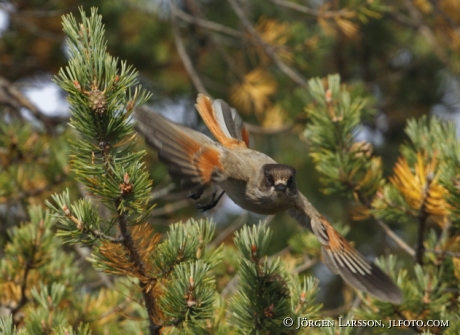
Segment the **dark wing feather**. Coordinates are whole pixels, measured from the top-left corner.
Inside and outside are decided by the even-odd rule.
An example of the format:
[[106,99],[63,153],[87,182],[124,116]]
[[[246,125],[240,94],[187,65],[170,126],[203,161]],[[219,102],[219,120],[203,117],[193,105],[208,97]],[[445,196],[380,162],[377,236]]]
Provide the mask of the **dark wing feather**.
[[403,296],[401,291],[385,273],[373,263],[369,261],[354,248],[350,245],[348,241],[337,232],[333,227],[311,204],[302,194],[299,194],[299,199],[295,208],[288,211],[301,225],[312,229],[312,230],[322,244],[322,253],[324,262],[335,274],[339,274],[348,284],[357,289],[368,293],[381,300],[390,302],[395,304],[399,304],[403,301]]
[[203,134],[186,127],[177,124],[145,108],[138,108],[135,113],[137,121],[135,128],[145,136],[146,142],[156,150],[160,159],[168,165],[169,173],[174,177],[180,178],[183,185],[188,188],[206,184],[216,181],[221,181],[224,177],[222,163],[221,161],[224,148]]

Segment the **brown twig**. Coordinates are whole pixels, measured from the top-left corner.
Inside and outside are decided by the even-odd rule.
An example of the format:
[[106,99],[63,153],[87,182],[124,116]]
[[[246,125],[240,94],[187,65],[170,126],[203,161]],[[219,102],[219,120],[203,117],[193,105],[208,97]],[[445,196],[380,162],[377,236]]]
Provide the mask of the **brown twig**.
[[220,245],[227,237],[242,226],[246,221],[248,216],[248,212],[245,211],[240,215],[227,227],[219,233],[216,237],[209,245],[211,247],[216,247]]
[[438,250],[440,249],[442,244],[447,240],[449,233],[449,231],[452,226],[452,221],[450,220],[448,220],[442,229],[441,233],[438,238],[437,242],[435,246],[435,249]]
[[[380,219],[379,219],[374,216],[373,217],[379,225],[383,230],[387,236],[391,238],[399,247],[408,253],[411,257],[415,257],[416,253],[414,249],[412,248],[402,239],[395,233],[394,233],[388,225]],[[369,209],[373,208],[372,207],[371,203],[372,203],[369,199],[365,198],[358,190],[357,194],[360,202]],[[351,187],[351,190],[355,190],[354,186],[352,185],[347,185]]]
[[294,122],[289,122],[279,127],[263,127],[248,123],[245,123],[245,126],[248,131],[253,134],[273,135],[286,132],[291,130],[294,126]]
[[11,314],[14,315],[26,304],[28,300],[26,296],[27,280],[29,272],[32,268],[33,263],[36,250],[35,245],[33,247],[33,251],[31,254],[31,259],[28,260],[25,267],[22,281],[21,286],[20,293],[21,297],[19,301],[15,307],[11,310]]
[[113,243],[120,243],[124,242],[122,237],[118,237],[118,238],[107,235],[101,231],[97,229],[93,229],[73,215],[69,208],[65,205],[64,205],[62,209],[63,209],[65,216],[69,219],[76,225],[78,230],[85,233],[89,234],[97,238],[104,240],[106,240]]
[[291,271],[294,273],[300,273],[309,269],[318,263],[318,259],[309,259],[302,264],[298,266]]
[[234,11],[237,15],[244,26],[257,43],[264,49],[267,54],[278,67],[279,69],[300,86],[305,87],[307,86],[307,80],[299,73],[294,69],[290,67],[281,60],[276,53],[272,46],[266,43],[260,36],[256,30],[252,25],[246,16],[240,5],[234,0],[227,0]]
[[[216,37],[210,30],[203,30],[207,34],[221,56],[227,64],[239,81],[244,81],[245,75],[242,70],[238,67],[228,53],[224,48],[221,42],[220,38]],[[193,0],[189,0],[185,3],[188,5],[188,8],[192,14],[200,19],[204,19],[202,13],[200,9],[200,5],[197,1]],[[238,31],[240,39],[244,35]]]
[[[91,248],[80,245],[73,245],[73,248],[75,251],[80,257],[81,261],[80,263],[83,264],[85,263],[88,264],[87,258],[89,257],[91,253]],[[110,279],[110,278],[106,273],[99,271],[95,271],[96,275],[101,279],[96,282],[98,283],[102,283],[105,287],[109,288],[113,288],[115,286],[114,285]],[[95,283],[91,284],[86,285],[90,287],[97,287],[100,285],[95,285]]]
[[[187,72],[198,92],[206,95],[212,97],[206,89],[203,83],[194,67],[181,38],[176,18],[179,17],[183,19],[185,16],[181,16],[180,12],[187,15],[187,16],[194,17],[179,10],[175,5],[174,0],[170,0],[171,16],[171,21],[177,50]],[[272,128],[267,128],[247,123],[244,124],[250,133],[271,135],[281,133],[292,129],[293,124],[289,123],[280,127]],[[218,49],[235,74],[240,78],[244,78],[244,74],[241,73],[226,54],[219,47]],[[219,45],[218,41],[211,34],[211,38],[214,44]],[[306,85],[306,81],[300,77],[299,83],[302,85]],[[160,210],[160,214],[154,213],[157,215],[161,215],[167,212]],[[255,34],[259,37],[261,43],[265,43],[260,38],[256,31],[254,30]],[[180,203],[180,208],[184,207],[185,203]],[[276,54],[273,55],[277,58]]]
[[[174,213],[178,210],[189,206],[194,202],[191,199],[187,198],[188,199],[179,200],[172,203],[168,203],[162,207],[158,208],[152,210],[151,213],[150,217],[156,217]],[[207,191],[206,189],[201,197],[201,199],[208,198],[212,193],[211,189],[207,189]],[[173,195],[173,194],[164,194],[164,196],[169,195]],[[187,194],[189,192],[184,192],[184,194]],[[178,195],[182,194],[182,192],[178,194]],[[164,197],[167,198],[172,198],[170,197]],[[174,199],[176,196],[174,195]],[[181,196],[183,197],[182,198],[186,196]]]
[[3,104],[9,106],[18,111],[22,108],[29,110],[32,115],[36,118],[41,121],[49,134],[54,134],[56,125],[60,124],[66,121],[69,118],[47,116],[32,103],[29,99],[24,96],[18,88],[14,85],[4,78],[0,77],[0,104]]
[[419,210],[418,219],[419,224],[417,236],[416,254],[415,257],[417,263],[423,266],[423,256],[425,248],[424,245],[424,238],[426,227],[426,222],[430,214],[426,210],[427,203],[428,197],[428,192],[430,185],[433,180],[432,178],[427,178],[427,181],[423,188],[423,200]]
[[[115,204],[117,209],[118,221],[118,226],[123,239],[122,243],[127,250],[130,258],[130,259],[141,277],[148,278],[145,265],[137,249],[131,234],[128,228],[128,224],[126,216],[127,215],[120,210],[121,199],[116,199]],[[148,285],[142,281],[139,281],[139,285],[141,289],[146,309],[148,314],[149,324],[149,330],[151,335],[156,335],[160,334],[161,326],[156,324],[154,321],[154,317],[156,309],[156,303],[152,293],[147,291]]]
[[179,9],[175,7],[174,15],[179,18],[186,22],[200,26],[204,28],[212,30],[217,32],[226,34],[235,37],[240,38],[244,35],[240,31],[233,29],[217,23],[200,18],[190,15]]
[[22,25],[25,28],[32,34],[37,36],[43,39],[46,39],[53,42],[57,42],[58,43],[63,41],[64,40],[64,36],[63,34],[59,34],[48,31],[41,28],[37,25],[31,22],[34,22],[28,18],[25,18],[18,16],[15,17],[16,24]]
[[408,27],[414,28],[418,28],[420,26],[410,18],[405,15],[401,13],[396,11],[393,11],[389,13],[388,14],[399,23]]
[[455,252],[446,250],[428,249],[424,249],[425,252],[428,252],[437,254],[442,255],[447,255],[456,258],[460,258],[460,252]]
[[106,311],[99,316],[98,317],[97,319],[101,319],[105,318],[110,315],[114,313],[118,313],[128,307],[132,299],[128,297],[126,297],[125,300],[116,306]]
[[426,225],[426,221],[428,217],[428,215],[424,210],[424,206],[422,206],[421,211],[421,212],[418,218],[419,223],[417,235],[417,241],[415,258],[417,263],[421,265],[423,265],[423,256],[425,248],[424,247],[424,236]]
[[40,187],[33,189],[22,191],[17,194],[13,198],[7,199],[9,200],[5,203],[9,205],[15,202],[18,202],[24,199],[29,197],[33,197],[41,194],[47,191],[49,191],[55,186],[59,185],[64,182],[66,181],[66,179],[67,175],[63,174],[57,176],[54,180],[41,187]]
[[174,0],[170,0],[171,17],[171,21],[176,47],[176,48],[187,72],[194,85],[198,92],[209,96],[209,94],[205,88],[202,82],[194,68],[191,60],[186,50],[181,37],[180,38],[180,33],[179,28],[177,24],[177,9],[175,5]]
[[35,267],[35,256],[38,250],[40,243],[41,238],[44,231],[44,224],[42,220],[41,220],[38,227],[37,234],[36,238],[32,245],[32,248],[29,259],[28,259],[25,267],[21,285],[21,289],[20,291],[21,297],[17,305],[11,310],[11,314],[15,314],[26,304],[28,300],[26,296],[27,281],[30,270]]
[[101,231],[96,229],[92,229],[91,227],[85,226],[84,231],[100,239],[106,240],[112,243],[121,243],[123,242],[123,238],[121,237],[113,237],[106,234]]
[[415,250],[412,248],[403,240],[395,233],[394,233],[388,225],[381,220],[380,219],[376,219],[376,220],[379,225],[387,235],[388,236],[402,249],[407,252],[410,256],[415,257]]
[[169,193],[175,186],[174,187],[174,183],[170,182],[172,183],[167,184],[166,186],[159,189],[156,189],[152,190],[151,195],[150,197],[151,201],[158,199]]
[[347,9],[343,9],[336,11],[320,11],[295,3],[283,0],[269,0],[272,2],[280,6],[302,13],[311,15],[322,18],[330,18],[344,15],[349,13],[351,11]]
[[189,206],[192,202],[188,199],[184,199],[176,202],[167,204],[164,206],[160,208],[154,209],[151,211],[151,213],[150,217],[155,217],[162,216],[168,214],[174,213],[178,210]]
[[418,10],[411,0],[407,0],[404,2],[412,20],[417,24],[417,28],[421,34],[425,37],[427,41],[431,44],[433,52],[434,52],[441,62],[449,68],[451,68],[451,66],[449,58],[442,47],[439,44],[435,35],[428,25],[424,23],[422,15]]
[[[19,13],[20,16],[27,17],[44,18],[61,16],[70,12],[78,8],[78,6],[74,5],[75,6],[71,6],[64,8],[66,9],[50,10],[21,10]],[[12,10],[7,11],[10,13],[16,12]],[[4,5],[3,10],[5,10],[5,7],[9,7]]]

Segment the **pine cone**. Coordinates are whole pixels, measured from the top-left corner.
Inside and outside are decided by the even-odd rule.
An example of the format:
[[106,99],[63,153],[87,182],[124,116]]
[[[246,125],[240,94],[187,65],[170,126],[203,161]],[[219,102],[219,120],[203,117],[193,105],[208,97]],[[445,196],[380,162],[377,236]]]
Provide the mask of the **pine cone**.
[[107,105],[107,101],[105,96],[105,92],[101,92],[100,90],[94,90],[90,92],[89,91],[88,98],[89,104],[91,109],[101,115],[106,111]]

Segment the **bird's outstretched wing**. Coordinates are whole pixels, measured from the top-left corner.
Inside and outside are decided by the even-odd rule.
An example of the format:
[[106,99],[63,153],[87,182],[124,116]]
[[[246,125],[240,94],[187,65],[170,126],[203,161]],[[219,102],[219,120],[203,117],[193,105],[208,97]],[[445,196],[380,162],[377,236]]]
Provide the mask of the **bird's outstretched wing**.
[[215,142],[205,135],[201,133],[175,123],[145,108],[138,108],[136,111],[136,129],[145,136],[146,142],[157,150],[160,159],[168,165],[169,173],[174,177],[180,178],[182,185],[186,188],[191,188],[208,184],[211,182],[218,182],[224,179],[222,159],[224,148],[219,144]]
[[205,95],[199,94],[197,99],[196,108],[209,129],[219,142],[224,146],[229,148],[240,147],[249,147],[249,134],[244,125],[243,121],[236,110],[230,107],[227,103],[220,99],[212,100]]
[[384,272],[373,263],[369,261],[361,254],[356,249],[351,246],[349,242],[336,231],[333,227],[311,204],[306,197],[299,193],[299,199],[295,208],[288,211],[301,225],[307,226],[311,223],[311,228],[321,243],[323,259],[326,265],[335,273],[340,275],[348,284],[357,289],[368,293],[381,300],[390,302],[396,304],[400,304],[403,299],[402,292]]

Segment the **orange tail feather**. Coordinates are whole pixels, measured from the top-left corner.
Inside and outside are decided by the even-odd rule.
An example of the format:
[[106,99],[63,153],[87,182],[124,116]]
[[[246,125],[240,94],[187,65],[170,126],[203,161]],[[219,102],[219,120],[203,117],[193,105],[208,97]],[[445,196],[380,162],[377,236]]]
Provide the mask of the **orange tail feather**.
[[246,129],[242,125],[240,130],[241,132],[241,137],[243,140],[241,141],[236,138],[232,137],[228,129],[223,130],[224,126],[226,129],[225,120],[225,116],[222,115],[220,123],[212,102],[211,99],[205,95],[199,94],[197,100],[196,107],[203,120],[211,132],[220,143],[226,147],[230,148],[241,147],[248,147],[249,139],[249,135]]

